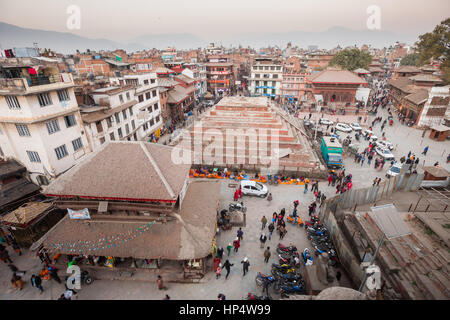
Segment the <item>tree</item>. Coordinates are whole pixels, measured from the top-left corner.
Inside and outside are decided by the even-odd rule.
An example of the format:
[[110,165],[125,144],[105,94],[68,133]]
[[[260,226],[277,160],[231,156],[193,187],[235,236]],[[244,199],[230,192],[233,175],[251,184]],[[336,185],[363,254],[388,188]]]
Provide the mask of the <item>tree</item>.
[[419,54],[417,53],[412,53],[414,54],[409,54],[407,55],[400,61],[400,65],[415,66],[419,66]]
[[334,56],[330,62],[330,66],[339,66],[344,69],[352,71],[358,68],[362,68],[367,69],[370,64],[372,60],[371,56],[368,52],[362,51],[357,48],[351,49],[345,49],[339,52]]
[[448,18],[437,25],[433,31],[419,36],[419,40],[415,43],[419,57],[419,64],[427,64],[435,60],[440,61],[440,68],[443,74],[443,79],[446,84],[450,84],[450,18]]

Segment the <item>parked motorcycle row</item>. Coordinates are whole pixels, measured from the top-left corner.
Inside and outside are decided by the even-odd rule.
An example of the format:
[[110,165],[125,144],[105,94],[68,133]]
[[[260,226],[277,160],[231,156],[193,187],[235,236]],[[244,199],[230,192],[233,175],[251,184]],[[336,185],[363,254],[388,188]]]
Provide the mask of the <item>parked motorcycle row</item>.
[[[307,233],[308,238],[311,242],[315,257],[325,252],[327,253],[330,260],[330,265],[337,267],[339,262],[334,246],[330,238],[330,235],[326,227],[321,224],[318,218],[314,217],[310,221],[306,221],[304,225]],[[312,265],[312,258],[308,248],[306,248],[307,252],[304,251],[303,254],[306,265],[307,262],[305,256],[308,256],[308,260],[310,260]]]

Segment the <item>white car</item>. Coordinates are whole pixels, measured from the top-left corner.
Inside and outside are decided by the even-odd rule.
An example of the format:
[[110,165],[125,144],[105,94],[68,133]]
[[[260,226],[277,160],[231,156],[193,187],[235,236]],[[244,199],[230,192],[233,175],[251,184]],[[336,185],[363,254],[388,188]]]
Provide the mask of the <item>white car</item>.
[[341,131],[345,132],[349,133],[347,132],[352,132],[352,128],[346,124],[342,123],[337,123],[335,127],[335,129]]
[[330,120],[325,118],[321,118],[319,121],[319,124],[328,125],[333,125],[334,122]]
[[394,159],[394,155],[387,149],[384,149],[380,147],[375,147],[375,149],[376,153],[382,157],[386,160],[392,160]]
[[369,140],[370,143],[374,142],[378,140],[378,137],[374,135],[372,135]]
[[390,142],[384,141],[380,140],[382,141],[377,141],[376,145],[382,148],[392,150],[394,149],[394,147]]
[[268,193],[268,187],[263,184],[255,181],[247,180],[241,180],[240,184],[242,189],[242,194],[245,195],[252,195],[262,197],[266,197]]
[[399,175],[403,165],[402,164],[402,163],[397,162],[387,171],[386,176],[387,178],[394,177]]
[[354,131],[362,131],[362,129],[360,125],[358,124],[360,123],[350,123],[349,127],[350,126]]
[[369,135],[370,134],[374,135],[373,134],[373,131],[367,129],[363,131],[362,134],[364,137]]

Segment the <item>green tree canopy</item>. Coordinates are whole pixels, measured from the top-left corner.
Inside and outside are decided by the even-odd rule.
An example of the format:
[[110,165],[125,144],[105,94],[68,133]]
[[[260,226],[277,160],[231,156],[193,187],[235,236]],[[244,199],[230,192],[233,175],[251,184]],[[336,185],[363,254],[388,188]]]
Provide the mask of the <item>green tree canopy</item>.
[[419,54],[417,53],[412,53],[414,54],[409,54],[404,57],[400,62],[400,65],[415,66],[419,66]]
[[443,74],[443,77],[446,84],[450,83],[450,18],[448,18],[437,25],[433,31],[419,36],[419,40],[415,43],[419,56],[419,64],[427,64],[435,60],[439,60],[441,63],[440,67]]
[[356,48],[351,49],[345,49],[339,52],[334,56],[330,62],[330,66],[339,66],[344,69],[352,71],[358,68],[362,68],[367,69],[371,63],[372,59],[371,55],[367,51],[362,51]]

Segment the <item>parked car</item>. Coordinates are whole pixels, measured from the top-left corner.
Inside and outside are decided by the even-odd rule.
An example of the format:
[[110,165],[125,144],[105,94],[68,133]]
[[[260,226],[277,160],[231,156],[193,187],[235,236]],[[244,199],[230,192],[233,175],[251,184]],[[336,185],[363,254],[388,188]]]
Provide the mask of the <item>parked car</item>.
[[375,142],[378,140],[378,137],[374,135],[372,135],[369,140],[370,143]]
[[394,149],[394,147],[390,142],[384,141],[380,140],[382,141],[377,141],[376,145],[382,148],[392,150]]
[[350,126],[354,131],[362,131],[362,129],[360,125],[358,124],[360,123],[350,123],[349,127]]
[[319,121],[319,124],[328,125],[333,125],[334,122],[330,120],[325,118],[321,118]]
[[352,132],[352,128],[346,124],[342,123],[337,123],[335,127],[335,129],[343,132],[348,132],[346,133]]
[[391,150],[380,148],[382,147],[375,147],[375,152],[386,160],[391,160],[395,159],[394,155],[389,151]]
[[398,175],[399,175],[403,165],[399,162],[397,162],[387,171],[386,176],[387,178],[394,177]]
[[245,195],[252,195],[262,197],[266,197],[268,193],[268,187],[263,184],[259,182],[248,180],[241,180],[240,184],[242,189],[242,194]]

